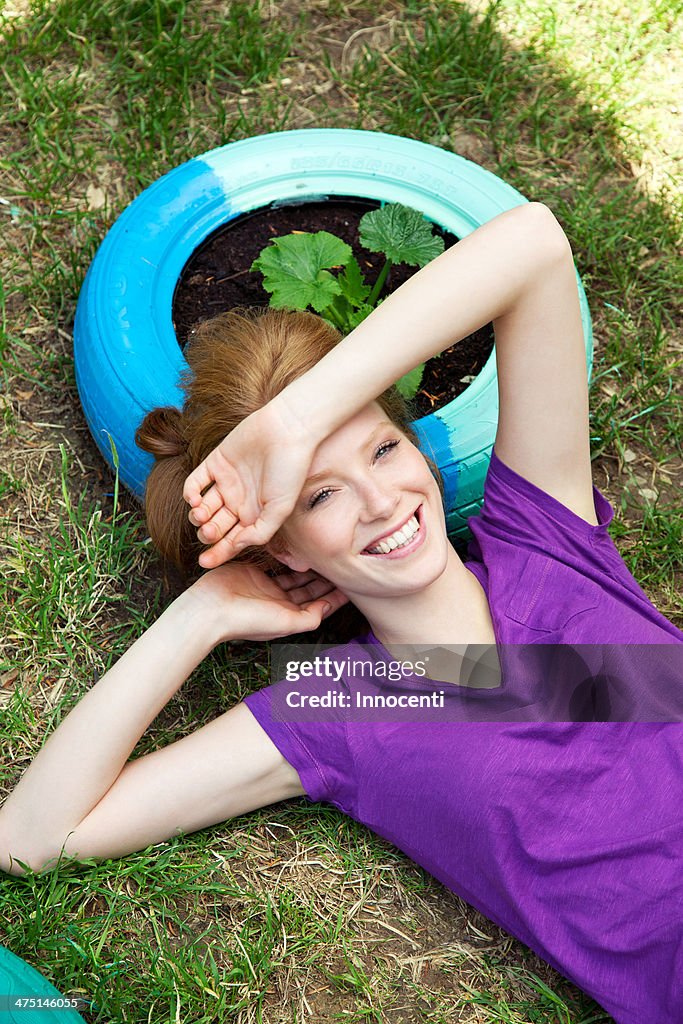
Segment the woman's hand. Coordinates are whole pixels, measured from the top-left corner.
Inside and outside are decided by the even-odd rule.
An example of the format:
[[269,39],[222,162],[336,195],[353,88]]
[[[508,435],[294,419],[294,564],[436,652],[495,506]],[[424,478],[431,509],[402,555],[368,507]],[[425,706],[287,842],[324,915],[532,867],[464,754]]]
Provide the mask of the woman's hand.
[[304,573],[287,572],[272,578],[256,567],[244,564],[233,563],[219,567],[201,577],[190,589],[205,605],[208,614],[215,620],[220,642],[231,640],[267,640],[316,629],[322,621],[345,604],[349,599],[332,584],[312,571]]
[[212,546],[200,556],[199,563],[206,568],[214,568],[229,560],[246,546],[266,544],[292,511],[321,438],[316,438],[279,396],[239,424],[188,477],[184,485],[183,497],[190,506],[189,520],[197,528],[200,541]]

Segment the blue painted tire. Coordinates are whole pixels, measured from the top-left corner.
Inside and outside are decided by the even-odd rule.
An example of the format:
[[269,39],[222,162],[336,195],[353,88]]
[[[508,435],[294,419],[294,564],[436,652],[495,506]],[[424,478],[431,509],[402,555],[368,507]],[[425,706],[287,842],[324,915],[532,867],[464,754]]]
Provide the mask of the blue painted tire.
[[[104,239],[88,271],[78,300],[74,336],[76,380],[88,425],[104,458],[113,466],[112,443],[118,456],[120,479],[140,499],[153,458],[136,447],[133,435],[146,412],[157,406],[183,404],[178,379],[186,364],[172,326],[172,300],[181,272],[194,251],[215,230],[240,214],[276,203],[297,203],[340,195],[403,203],[422,212],[427,218],[461,238],[506,209],[528,202],[519,192],[493,174],[459,156],[412,139],[382,133],[342,129],[308,129],[267,134],[228,144],[182,164],[152,184],[121,214]],[[448,528],[456,536],[467,536],[466,518],[479,509],[498,418],[495,351],[473,383],[451,403],[414,423],[424,451],[433,457],[443,474]],[[593,341],[590,316],[583,287],[577,273],[588,370],[592,367]]]
[[[84,1020],[76,1010],[70,1007],[59,1006],[64,998],[58,990],[34,968],[4,947],[0,947],[0,1024],[85,1024]],[[40,1005],[30,1003],[25,1007],[16,1005],[17,1001],[26,999],[41,1000]]]

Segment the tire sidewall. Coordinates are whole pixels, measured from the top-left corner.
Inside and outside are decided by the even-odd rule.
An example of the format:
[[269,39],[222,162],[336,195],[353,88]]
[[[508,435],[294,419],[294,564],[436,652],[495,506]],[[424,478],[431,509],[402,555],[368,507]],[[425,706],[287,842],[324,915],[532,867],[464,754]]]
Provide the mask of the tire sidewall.
[[[180,377],[188,368],[172,326],[172,303],[181,272],[196,249],[217,229],[239,215],[274,204],[296,204],[339,196],[354,196],[408,205],[460,239],[499,213],[529,201],[500,178],[464,158],[419,141],[389,134],[348,129],[304,129],[256,136],[212,150],[177,167],[151,185],[121,214],[106,236],[91,265],[79,296],[74,333],[76,380],[88,425],[105,460],[117,466],[123,484],[141,499],[153,459],[135,445],[134,434],[146,412],[160,405],[183,405]],[[494,351],[483,369],[465,392],[437,411],[413,423],[424,451],[435,461],[443,475],[448,531],[465,537],[467,517],[479,508],[498,419],[498,394]],[[590,317],[583,287],[577,273],[588,371],[592,362],[593,343]]]

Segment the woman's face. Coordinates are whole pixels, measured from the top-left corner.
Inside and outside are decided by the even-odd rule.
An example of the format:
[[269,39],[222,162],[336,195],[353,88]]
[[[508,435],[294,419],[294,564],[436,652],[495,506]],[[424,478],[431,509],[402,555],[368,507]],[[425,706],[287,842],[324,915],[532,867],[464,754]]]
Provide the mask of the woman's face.
[[316,450],[308,479],[291,514],[276,538],[287,550],[273,550],[278,558],[297,571],[315,570],[353,600],[354,595],[385,597],[416,593],[440,576],[446,567],[449,547],[440,490],[422,454],[390,420],[377,404],[373,402],[328,438]]

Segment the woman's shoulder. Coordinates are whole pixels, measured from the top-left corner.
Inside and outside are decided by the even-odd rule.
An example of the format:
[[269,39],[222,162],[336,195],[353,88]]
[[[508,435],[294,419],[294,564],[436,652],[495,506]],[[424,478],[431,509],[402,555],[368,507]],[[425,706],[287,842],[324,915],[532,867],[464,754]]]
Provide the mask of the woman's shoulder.
[[606,536],[614,514],[612,505],[596,486],[592,485],[592,508],[583,515],[532,481],[514,470],[499,457],[494,446],[485,484],[484,501],[480,518],[490,526],[517,532],[521,530],[531,538],[550,532],[558,542],[593,542],[593,538]]
[[494,447],[486,479],[483,504],[479,515],[471,517],[468,522],[472,537],[468,549],[468,566],[483,583],[488,584],[491,573],[495,572],[497,578],[519,583],[522,589],[530,571],[537,568],[547,576],[552,563],[563,564],[580,575],[620,574],[624,564],[608,532],[613,516],[613,507],[595,486],[593,490],[596,523],[591,523],[506,465],[498,456]]
[[520,476],[499,458],[494,449],[486,482],[484,501],[480,516],[468,520],[472,534],[466,565],[485,587],[493,619],[504,642],[592,643],[659,643],[682,642],[683,634],[659,613],[626,566],[607,530],[613,518],[613,507],[597,488],[593,488],[596,521],[593,525],[530,481]]

